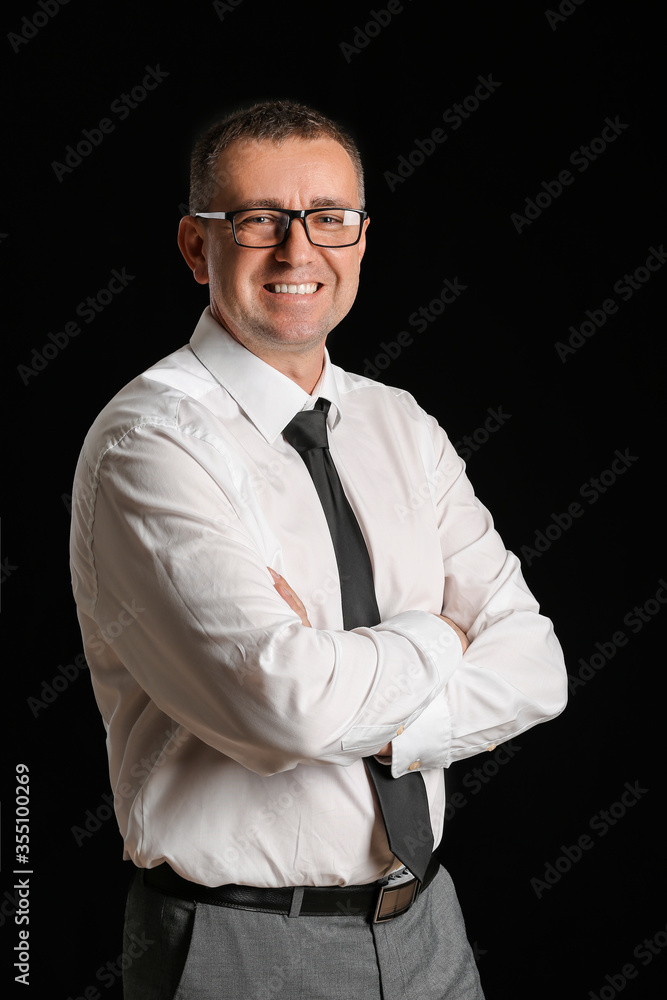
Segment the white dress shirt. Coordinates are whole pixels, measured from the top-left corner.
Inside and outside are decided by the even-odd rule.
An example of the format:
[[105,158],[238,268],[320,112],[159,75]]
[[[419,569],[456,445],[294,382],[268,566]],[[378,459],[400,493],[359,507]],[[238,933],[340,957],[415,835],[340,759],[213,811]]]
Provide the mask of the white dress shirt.
[[[443,769],[453,761],[485,751],[562,711],[568,684],[560,646],[523,580],[517,558],[506,551],[488,513],[476,498],[455,450],[442,429],[407,393],[340,370],[327,360],[313,396],[230,338],[206,309],[190,342],[126,386],[104,409],[85,438],[73,489],[72,570],[74,592],[96,698],[107,730],[111,781],[126,858],[148,869],[166,861],[184,877],[210,886],[230,882],[260,886],[356,884],[375,880],[395,866],[362,759],[392,741],[394,777],[420,768],[426,783],[436,845],[441,839],[445,804]],[[337,564],[323,510],[304,461],[282,436],[282,428],[320,395],[332,401],[328,421],[331,453],[370,550],[381,625],[343,631]],[[268,566],[282,574],[305,604],[312,627],[306,628],[275,589]],[[445,614],[467,631],[471,644],[464,657],[458,637],[437,615]]]

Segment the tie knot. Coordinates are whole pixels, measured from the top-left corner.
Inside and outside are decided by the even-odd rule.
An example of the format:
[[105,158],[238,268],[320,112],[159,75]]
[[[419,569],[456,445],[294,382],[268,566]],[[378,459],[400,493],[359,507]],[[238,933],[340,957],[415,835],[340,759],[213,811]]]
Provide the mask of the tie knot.
[[314,449],[328,449],[328,441],[326,419],[330,405],[329,401],[319,398],[314,409],[300,412],[288,423],[283,432],[285,438],[300,454]]

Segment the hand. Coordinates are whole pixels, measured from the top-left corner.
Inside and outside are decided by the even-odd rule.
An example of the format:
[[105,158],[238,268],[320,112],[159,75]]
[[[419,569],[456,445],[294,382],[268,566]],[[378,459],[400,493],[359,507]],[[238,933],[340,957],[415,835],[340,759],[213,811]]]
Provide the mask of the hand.
[[[446,616],[438,615],[436,616],[439,617],[449,625],[457,634],[461,643],[463,654],[470,644],[466,634],[458,625]],[[392,744],[391,742],[378,751],[377,756],[392,756]]]
[[[274,585],[277,591],[290,607],[301,619],[303,625],[307,627],[312,627],[309,621],[305,607],[299,597],[287,583],[284,578],[270,567],[267,567],[274,581]],[[392,746],[391,742],[378,751],[378,756],[391,756],[392,752]]]
[[457,634],[461,643],[463,653],[465,653],[470,644],[466,634],[459,626],[448,617],[441,615],[436,615],[449,625]]
[[274,581],[274,585],[277,591],[290,607],[300,618],[304,626],[311,627],[304,604],[292,589],[287,583],[284,578],[270,567],[267,567]]

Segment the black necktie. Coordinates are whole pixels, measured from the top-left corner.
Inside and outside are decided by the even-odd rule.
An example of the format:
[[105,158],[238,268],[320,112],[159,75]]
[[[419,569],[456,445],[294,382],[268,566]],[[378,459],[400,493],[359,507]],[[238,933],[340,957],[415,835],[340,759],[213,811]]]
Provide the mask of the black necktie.
[[[283,431],[285,438],[300,454],[314,482],[327,520],[335,551],[340,579],[344,628],[348,630],[362,626],[372,626],[380,622],[369,555],[361,530],[345,494],[329,451],[326,421],[330,401],[320,398],[314,409],[298,413]],[[374,785],[382,813],[390,850],[422,881],[433,850],[433,838],[423,776],[415,771],[394,779],[388,766],[381,764],[373,757],[367,757],[364,762]]]

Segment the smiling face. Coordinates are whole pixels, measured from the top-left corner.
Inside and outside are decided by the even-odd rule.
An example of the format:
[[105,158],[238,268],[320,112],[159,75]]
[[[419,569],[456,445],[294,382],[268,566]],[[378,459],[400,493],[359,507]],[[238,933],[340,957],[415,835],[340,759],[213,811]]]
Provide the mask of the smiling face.
[[[357,292],[360,264],[365,248],[365,230],[358,245],[341,248],[319,248],[309,243],[302,221],[294,220],[284,245],[265,249],[239,247],[234,241],[229,220],[203,220],[189,216],[182,220],[178,243],[198,282],[209,284],[211,313],[238,341],[259,357],[293,377],[292,370],[320,373],[326,336],[350,310]],[[340,144],[328,137],[309,141],[291,138],[278,145],[272,142],[240,140],[233,143],[220,155],[217,172],[220,182],[208,211],[229,211],[254,207],[305,209],[317,207],[360,208],[356,173],[350,157]]]

